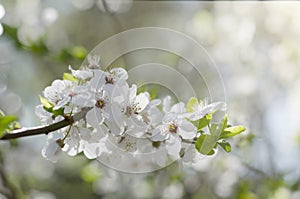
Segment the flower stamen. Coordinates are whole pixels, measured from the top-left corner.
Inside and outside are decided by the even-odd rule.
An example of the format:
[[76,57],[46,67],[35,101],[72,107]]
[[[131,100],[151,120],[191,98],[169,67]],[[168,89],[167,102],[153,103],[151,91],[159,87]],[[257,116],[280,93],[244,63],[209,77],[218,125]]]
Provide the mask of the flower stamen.
[[104,108],[105,104],[105,101],[103,99],[99,99],[98,101],[97,99],[95,106],[100,109]]
[[171,124],[168,126],[169,132],[173,133],[177,133],[178,126],[175,125],[175,124]]

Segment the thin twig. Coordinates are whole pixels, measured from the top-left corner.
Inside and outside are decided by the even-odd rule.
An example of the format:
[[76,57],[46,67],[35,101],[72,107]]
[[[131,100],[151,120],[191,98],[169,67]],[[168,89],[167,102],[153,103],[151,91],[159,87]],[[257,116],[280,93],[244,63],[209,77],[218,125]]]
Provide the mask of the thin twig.
[[63,120],[49,125],[36,127],[30,128],[22,128],[11,132],[6,134],[0,138],[0,140],[6,140],[18,138],[43,134],[47,134],[51,132],[55,131],[62,128],[74,123],[85,117],[86,113],[92,108],[84,108],[83,110],[70,117],[66,118]]

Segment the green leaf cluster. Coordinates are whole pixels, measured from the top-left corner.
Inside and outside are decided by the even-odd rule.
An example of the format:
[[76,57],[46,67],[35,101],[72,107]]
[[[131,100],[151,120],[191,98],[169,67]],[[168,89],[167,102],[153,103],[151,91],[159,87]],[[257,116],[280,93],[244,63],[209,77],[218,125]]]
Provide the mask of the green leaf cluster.
[[[211,113],[196,121],[198,130],[201,134],[197,139],[196,142],[195,146],[198,152],[205,155],[213,155],[218,145],[222,148],[227,152],[231,152],[231,145],[226,139],[237,135],[245,131],[245,127],[241,126],[233,126],[233,127],[228,124],[228,115],[226,114],[222,120],[218,123],[210,123],[210,122],[212,118],[212,113]],[[204,134],[204,132],[202,129],[207,126],[209,130],[209,134]]]
[[18,123],[15,121],[17,121],[17,117],[12,115],[9,115],[5,116],[0,110],[0,137],[2,137],[5,132],[8,132],[14,129],[19,127]]

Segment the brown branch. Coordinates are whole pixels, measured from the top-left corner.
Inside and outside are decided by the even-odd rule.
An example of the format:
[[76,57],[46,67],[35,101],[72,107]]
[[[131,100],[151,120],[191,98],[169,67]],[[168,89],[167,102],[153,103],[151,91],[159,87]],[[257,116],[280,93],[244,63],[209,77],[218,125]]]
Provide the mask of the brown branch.
[[86,113],[92,108],[84,108],[83,110],[68,118],[66,118],[63,120],[49,125],[41,126],[29,128],[24,128],[18,129],[4,135],[0,138],[0,140],[6,140],[19,138],[28,136],[32,136],[36,135],[45,134],[47,135],[49,133],[57,130],[67,126],[85,117]]

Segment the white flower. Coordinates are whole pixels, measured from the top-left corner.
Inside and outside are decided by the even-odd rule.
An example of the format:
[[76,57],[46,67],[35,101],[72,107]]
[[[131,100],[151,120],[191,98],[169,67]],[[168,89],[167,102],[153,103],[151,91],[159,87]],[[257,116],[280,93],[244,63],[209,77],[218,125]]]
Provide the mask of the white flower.
[[[73,156],[77,155],[78,153],[82,152],[82,146],[80,142],[81,142],[81,140],[79,128],[78,126],[73,125],[70,130],[68,135],[64,142],[65,144],[62,150],[68,153],[68,155]],[[67,131],[68,131],[69,126],[66,128],[62,130]]]
[[94,103],[94,108],[89,111],[86,116],[87,123],[91,125],[92,127],[96,128],[104,122],[105,118],[109,118],[111,111],[111,105],[110,96],[109,96],[107,91],[103,90],[100,91],[96,93],[95,94],[95,99],[93,99]]
[[144,134],[147,129],[147,124],[143,119],[143,117],[139,114],[146,108],[149,103],[149,94],[145,92],[138,95],[136,95],[137,93],[137,86],[133,84],[131,88],[128,88],[130,87],[124,89],[124,96],[120,97],[124,99],[117,99],[117,101],[121,104],[123,115],[123,117],[118,119],[123,122],[124,127],[128,130],[125,132],[131,134],[129,135],[141,136]]
[[[167,150],[169,154],[175,157],[178,157],[181,147],[181,143],[182,139],[193,139],[196,135],[196,128],[193,124],[189,122],[184,118],[185,112],[185,107],[184,103],[180,102],[180,103],[175,104],[165,115],[162,121],[162,124],[158,126],[153,130],[151,139],[154,141],[165,141]],[[168,111],[169,108],[164,109]]]
[[69,70],[71,71],[72,75],[78,79],[83,80],[88,80],[92,78],[93,76],[93,72],[88,70],[75,70],[71,68],[73,67],[69,66]]
[[85,156],[89,159],[93,159],[98,157],[101,153],[101,149],[104,145],[100,141],[105,135],[102,128],[98,127],[95,131],[92,131],[88,128],[81,126],[85,124],[81,121],[76,124],[72,126],[69,133],[66,138],[64,142],[64,146],[62,150],[68,153],[68,155],[73,156],[77,155],[79,153],[83,152]]
[[[92,133],[85,131],[86,132],[81,132],[83,139],[82,137],[82,142],[83,152],[85,156],[89,159],[94,159],[100,156],[103,151],[105,144],[102,140],[105,136],[107,133],[105,129],[105,128],[98,127],[95,131],[91,132]],[[87,135],[84,135],[85,134]]]
[[191,108],[192,109],[192,113],[189,114],[189,118],[191,121],[195,121],[202,118],[206,115],[208,114],[216,111],[219,110],[223,111],[226,110],[226,104],[223,102],[215,102],[211,104],[207,104],[207,103],[206,99],[203,103],[203,101],[200,101],[199,104],[197,99],[195,103]]
[[123,84],[127,84],[126,81],[128,79],[128,75],[126,70],[122,68],[114,68],[109,71],[95,70],[94,72],[94,76],[91,81],[90,84],[91,88],[94,90],[103,88],[111,93],[117,84],[120,88],[122,85]]
[[150,101],[144,110],[139,114],[141,115],[144,122],[147,123],[149,129],[150,129],[157,126],[157,125],[161,123],[163,116],[163,114],[157,106],[159,106],[161,102],[161,100],[157,99],[153,99],[155,100]]
[[45,98],[53,104],[54,104],[54,110],[58,110],[58,109],[63,107],[69,103],[70,102],[77,106],[85,107],[90,105],[90,100],[87,100],[90,98],[90,94],[85,86],[78,86],[76,85],[72,82],[68,80],[55,80],[52,84],[52,85],[45,88],[44,93]]
[[[137,94],[137,86],[134,84],[130,86],[127,82],[128,76],[127,71],[122,68],[114,68],[110,70],[100,70],[100,57],[95,55],[88,55],[88,66],[80,70],[75,70],[69,65],[72,75],[64,76],[66,80],[56,80],[49,86],[45,88],[44,93],[45,99],[50,102],[51,110],[58,110],[63,108],[64,114],[72,116],[87,107],[92,108],[81,120],[76,119],[75,123],[58,131],[60,138],[56,139],[49,135],[47,142],[42,151],[42,155],[47,159],[56,162],[59,154],[61,150],[72,156],[82,153],[89,159],[97,159],[108,165],[122,170],[139,169],[138,163],[142,161],[143,168],[152,167],[155,162],[159,166],[165,166],[169,162],[169,158],[175,159],[182,157],[183,162],[194,162],[198,153],[194,146],[190,144],[197,137],[197,127],[190,121],[195,121],[202,118],[206,115],[226,108],[226,104],[222,102],[213,103],[208,105],[206,101],[199,103],[196,98],[192,98],[187,105],[187,111],[184,103],[180,102],[172,106],[170,95],[161,100],[157,99],[150,101],[150,96],[148,92],[144,92]],[[53,113],[49,113],[44,109],[43,105],[36,106],[36,113],[44,124],[48,124],[65,119],[63,116],[59,115],[55,118]],[[45,107],[47,104],[43,100]],[[144,140],[139,139],[143,136]]]
[[100,56],[96,55],[90,55],[90,53],[87,57],[88,61],[88,68],[93,69],[99,69],[100,67],[99,60],[100,62]]

